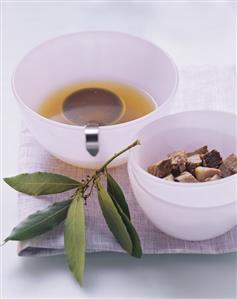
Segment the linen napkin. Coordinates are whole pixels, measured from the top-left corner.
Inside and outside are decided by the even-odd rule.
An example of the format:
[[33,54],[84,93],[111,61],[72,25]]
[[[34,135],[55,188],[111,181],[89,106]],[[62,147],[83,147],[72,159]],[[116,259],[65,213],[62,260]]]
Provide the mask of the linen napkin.
[[[222,68],[204,66],[206,67],[191,67],[180,69],[180,79],[179,88],[175,98],[175,103],[172,110],[172,113],[179,111],[207,109],[229,111],[233,112],[236,111],[235,93],[235,84],[236,76],[234,66]],[[124,165],[111,169],[111,173],[121,185],[125,193],[130,209],[133,223],[137,230],[140,236],[144,253],[149,254],[174,253],[190,253],[213,254],[232,252],[237,251],[237,226],[225,234],[214,239],[199,242],[187,241],[173,238],[159,231],[146,217],[138,205],[133,195],[129,182],[126,165]],[[27,129],[23,128],[21,134],[21,138],[19,150],[19,172],[26,172],[45,171],[59,173],[66,175],[79,180],[86,175],[91,173],[91,170],[83,169],[72,166],[65,163],[52,156],[43,149],[32,136]],[[86,207],[86,220],[87,252],[111,251],[116,252],[123,252],[107,227],[99,207],[96,197],[96,192],[94,192]],[[62,254],[64,250],[63,229],[63,224],[47,233],[28,241],[19,242],[18,253],[21,256],[51,255]],[[19,194],[19,220],[22,220],[39,209],[43,209],[53,202],[67,199],[70,195],[71,191],[61,194],[36,197]]]

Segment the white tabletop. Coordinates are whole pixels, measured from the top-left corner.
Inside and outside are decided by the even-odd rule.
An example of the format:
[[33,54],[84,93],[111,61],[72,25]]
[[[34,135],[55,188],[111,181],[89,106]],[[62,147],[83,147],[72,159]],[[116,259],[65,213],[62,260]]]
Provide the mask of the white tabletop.
[[[78,1],[71,2],[67,1],[36,2],[30,1],[3,1],[2,23],[3,37],[3,105],[2,118],[3,122],[2,131],[3,135],[2,152],[3,156],[2,167],[3,177],[17,174],[17,151],[19,140],[19,131],[21,119],[11,91],[10,78],[16,64],[26,52],[43,41],[55,36],[71,32],[86,30],[112,30],[130,33],[152,40],[171,54],[174,58],[178,65],[235,65],[235,2],[203,2],[199,1],[186,3],[177,1],[163,3],[158,1],[149,2],[121,1],[88,2]],[[64,297],[111,298],[236,298],[237,256],[233,254],[215,256],[183,255],[144,256],[141,260],[133,259],[124,254],[104,253],[87,255],[85,283],[85,288],[81,290],[69,273],[65,262],[62,256],[42,258],[19,258],[16,254],[16,245],[13,241],[2,248],[2,297],[7,298],[13,297],[30,298],[49,297],[60,298]],[[3,184],[2,201],[2,233],[1,240],[6,236],[17,222],[17,197],[15,192]]]

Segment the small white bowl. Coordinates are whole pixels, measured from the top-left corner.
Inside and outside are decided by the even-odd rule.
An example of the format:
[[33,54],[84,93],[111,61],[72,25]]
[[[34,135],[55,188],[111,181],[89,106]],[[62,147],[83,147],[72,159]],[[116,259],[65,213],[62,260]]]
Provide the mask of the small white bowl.
[[191,151],[203,145],[208,145],[209,149],[217,149],[225,159],[229,154],[237,152],[236,135],[236,130],[237,118],[235,114],[213,111],[190,111],[167,116],[160,119],[146,126],[138,133],[137,138],[140,139],[142,145],[130,152],[128,164],[130,181],[136,198],[145,213],[152,222],[161,230],[168,234],[177,238],[188,240],[203,240],[213,238],[224,233],[237,224],[237,174],[217,181],[202,183],[181,183],[166,181],[151,175],[147,171],[147,167],[153,163],[163,158],[169,153],[176,150],[182,150]]
[[[136,134],[144,125],[168,113],[178,84],[178,75],[176,66],[170,57],[161,49],[145,40],[125,34],[113,32],[81,32],[60,37],[48,41],[37,47],[24,57],[17,67],[12,80],[13,89],[28,128],[42,146],[55,156],[66,162],[83,167],[92,168],[98,167],[115,153],[133,141]],[[85,144],[85,128],[59,123],[41,116],[36,112],[39,106],[50,93],[69,84],[92,80],[105,80],[116,81],[132,85],[145,91],[156,101],[158,108],[153,112],[141,118],[129,122],[116,125],[99,127],[99,153],[94,157],[88,153]],[[123,163],[126,158],[126,154],[115,160],[114,166]]]

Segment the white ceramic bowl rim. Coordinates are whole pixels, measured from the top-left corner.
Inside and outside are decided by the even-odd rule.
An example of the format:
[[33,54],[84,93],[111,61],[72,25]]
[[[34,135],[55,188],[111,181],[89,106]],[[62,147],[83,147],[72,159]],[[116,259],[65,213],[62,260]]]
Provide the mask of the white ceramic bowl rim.
[[[237,174],[232,175],[228,177],[220,179],[220,180],[205,182],[206,183],[185,183],[179,182],[179,183],[166,180],[163,179],[152,175],[146,171],[137,163],[136,162],[135,157],[135,153],[134,151],[130,151],[130,155],[131,164],[140,171],[151,180],[155,182],[159,182],[159,184],[162,184],[176,188],[183,188],[183,187],[192,189],[193,188],[205,188],[208,186],[218,185],[228,183],[226,182],[236,181],[237,177]],[[181,114],[201,112],[206,113],[204,112],[213,113],[222,113],[227,115],[236,116],[236,114],[231,112],[224,112],[217,110],[195,110],[191,111],[188,111],[180,112],[162,117],[161,119],[164,118],[171,118],[176,115]],[[143,127],[140,131],[135,137],[135,139],[139,139],[139,135],[143,130],[147,130],[148,127],[152,127],[155,122],[159,121],[160,120],[155,120],[147,125],[147,126]],[[230,203],[231,201],[227,202]]]
[[[82,129],[84,130],[84,126],[71,125],[57,122],[48,118],[44,117],[32,109],[27,105],[24,102],[18,94],[16,90],[14,82],[15,80],[15,75],[17,70],[27,57],[32,53],[39,50],[43,47],[56,40],[60,39],[64,39],[68,37],[87,34],[98,34],[115,35],[126,36],[132,39],[138,40],[142,42],[145,42],[149,44],[153,47],[158,49],[169,59],[172,66],[174,70],[175,76],[175,84],[169,96],[165,102],[159,106],[159,111],[163,111],[166,106],[169,105],[177,89],[179,80],[178,74],[178,70],[176,65],[172,57],[163,50],[155,44],[142,38],[132,35],[125,33],[114,31],[104,31],[86,31],[76,32],[55,37],[46,41],[35,47],[25,55],[17,65],[13,73],[11,83],[13,92],[15,96],[19,103],[25,107],[26,109],[40,120],[52,125],[62,127],[66,129],[73,129],[77,130]],[[144,116],[134,120],[127,122],[115,125],[101,126],[99,130],[113,130],[113,129],[129,125],[135,124],[144,120],[148,118],[156,112],[156,108],[155,110],[148,114]]]
[[[160,196],[158,200],[163,202],[166,204],[178,207],[187,208],[204,209],[213,209],[213,205],[206,205],[206,204],[202,206],[203,205],[197,206],[193,206],[190,202],[190,204],[185,203],[185,204],[181,201],[173,202],[175,201],[166,200],[165,198],[161,197]],[[133,181],[135,182],[137,186],[155,200],[157,199],[155,195],[151,192],[150,191],[145,189],[138,181],[134,173],[130,167],[130,176],[131,176]],[[224,205],[228,205],[232,203],[233,202],[228,203]]]
[[[201,201],[201,197],[199,202],[194,204],[192,201],[186,200],[182,200],[176,201],[174,198],[173,200],[167,199],[164,197],[160,197],[159,195],[159,199],[167,204],[168,204],[181,207],[192,208],[204,209],[223,206],[230,205],[234,203],[237,203],[237,198],[232,199],[228,201],[228,198],[224,198],[221,202],[213,202],[212,198],[209,200]],[[157,194],[152,192],[152,191],[145,189],[137,179],[136,175],[131,169],[130,171],[130,175],[132,175],[134,180],[139,187],[145,192],[149,194],[154,200],[158,199]],[[185,189],[188,183],[183,183],[181,184],[183,185],[185,184]],[[168,183],[172,183],[172,187],[174,187],[174,182],[170,182]],[[194,183],[192,183],[194,191],[194,193],[196,189],[194,189]],[[235,176],[235,179],[237,183],[237,179],[236,175],[232,175]],[[179,186],[179,188],[182,188],[182,186]],[[227,188],[230,185],[228,184]],[[207,184],[210,182],[206,182]],[[192,187],[191,189],[188,190],[192,190]],[[211,185],[206,186],[207,187]],[[175,188],[177,191],[176,187]]]

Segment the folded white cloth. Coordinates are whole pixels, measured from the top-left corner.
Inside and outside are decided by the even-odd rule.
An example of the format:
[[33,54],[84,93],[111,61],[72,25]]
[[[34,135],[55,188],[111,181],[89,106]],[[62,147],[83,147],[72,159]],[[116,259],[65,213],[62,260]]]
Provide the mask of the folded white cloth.
[[[236,112],[235,91],[235,68],[233,67],[218,68],[214,67],[193,67],[185,68],[180,70],[180,80],[179,89],[175,98],[175,103],[172,112],[187,110],[210,109]],[[128,177],[126,165],[122,165],[111,170],[111,173],[121,185],[125,193],[130,209],[133,222],[140,236],[144,253],[150,254],[155,253],[192,253],[213,254],[231,252],[237,251],[237,226],[222,236],[210,240],[199,242],[184,241],[173,238],[163,233],[153,226],[143,213],[136,201],[131,190]],[[52,156],[43,149],[26,129],[22,130],[19,154],[19,172],[28,172],[43,171],[60,173],[76,179],[80,179],[92,172],[90,170],[82,169],[66,164]],[[98,205],[95,192],[94,192],[86,207],[86,218],[87,252],[109,251],[122,252],[122,250],[107,227]],[[62,254],[64,249],[63,230],[63,224],[52,231],[28,241],[20,242],[18,248],[18,253],[22,256],[43,255]],[[38,210],[46,207],[53,202],[67,199],[72,192],[65,192],[67,193],[47,196],[35,197],[19,194],[19,220],[23,220],[24,218]]]

